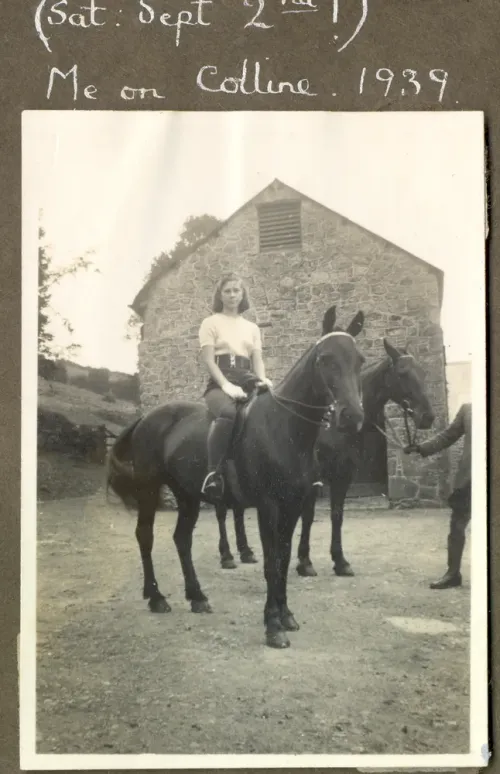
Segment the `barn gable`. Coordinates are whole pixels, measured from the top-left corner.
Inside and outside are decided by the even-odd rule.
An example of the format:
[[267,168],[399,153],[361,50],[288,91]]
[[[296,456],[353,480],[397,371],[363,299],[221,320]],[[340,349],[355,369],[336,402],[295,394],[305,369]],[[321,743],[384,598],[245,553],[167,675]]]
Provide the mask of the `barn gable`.
[[[348,321],[361,308],[366,316],[365,327],[357,340],[368,361],[384,356],[382,338],[387,335],[396,346],[408,345],[426,371],[428,392],[437,417],[436,430],[447,422],[443,337],[440,325],[443,272],[276,180],[213,231],[176,265],[169,267],[156,280],[143,287],[132,305],[143,317],[143,338],[138,349],[142,408],[147,409],[173,398],[201,399],[207,376],[199,358],[198,328],[203,317],[210,313],[214,286],[220,276],[232,270],[240,274],[249,285],[251,308],[245,315],[262,325],[264,354],[268,375],[276,382],[281,379],[319,332],[325,308],[336,302],[340,321]],[[379,492],[398,502],[431,504],[441,502],[448,490],[449,463],[446,454],[424,461],[402,456],[399,450],[375,438],[371,456],[384,463],[373,469],[363,483],[366,493]],[[399,423],[399,408],[389,404],[386,413]]]
[[[284,183],[278,179],[275,179],[259,193],[239,208],[224,221],[216,227],[205,237],[197,242],[182,258],[182,262],[188,260],[199,249],[226,229],[245,209],[253,206],[260,210],[261,218],[266,219],[266,208],[272,209],[293,202],[300,218],[300,209],[296,206],[301,202],[307,202],[332,214],[349,224],[364,232],[372,238],[378,240],[389,248],[395,248],[416,263],[424,266],[437,277],[439,292],[439,302],[441,307],[443,291],[443,273],[440,269],[352,221]],[[147,281],[140,290],[130,306],[136,313],[142,316],[151,289],[160,277]],[[300,247],[300,242],[292,242],[278,244],[277,248],[283,248]],[[170,266],[165,266],[161,275],[167,274],[179,264],[175,262]],[[259,244],[260,250],[272,247],[269,243]],[[273,222],[272,213],[269,213],[271,221]],[[277,225],[275,216],[273,225]]]

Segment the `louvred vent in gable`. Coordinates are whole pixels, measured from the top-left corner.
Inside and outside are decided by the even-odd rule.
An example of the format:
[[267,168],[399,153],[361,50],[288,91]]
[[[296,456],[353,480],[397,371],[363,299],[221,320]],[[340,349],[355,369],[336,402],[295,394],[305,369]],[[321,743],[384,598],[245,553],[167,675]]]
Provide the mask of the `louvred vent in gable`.
[[287,200],[263,204],[258,207],[259,219],[259,243],[260,251],[267,251],[290,248],[300,248],[302,243],[301,234],[301,200]]

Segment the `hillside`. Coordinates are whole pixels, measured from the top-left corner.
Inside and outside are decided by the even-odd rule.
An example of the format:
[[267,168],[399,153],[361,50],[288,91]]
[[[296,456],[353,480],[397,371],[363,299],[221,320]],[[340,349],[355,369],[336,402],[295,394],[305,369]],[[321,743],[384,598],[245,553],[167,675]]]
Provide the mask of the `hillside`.
[[76,424],[100,425],[105,424],[109,431],[116,434],[139,414],[139,409],[132,402],[117,399],[112,403],[108,402],[99,394],[83,388],[39,378],[38,387],[38,399],[40,407],[63,414],[67,419]]
[[[109,402],[102,396],[89,390],[75,386],[39,378],[38,387],[38,408],[54,422],[60,415],[78,430],[79,426],[88,426],[90,430],[104,426],[109,433],[116,435],[140,414],[139,408],[131,402],[117,399],[113,402]],[[39,441],[38,456],[38,474],[37,487],[39,499],[46,500],[70,497],[89,496],[104,488],[105,466],[101,463],[82,458],[75,449],[66,453],[40,448]]]

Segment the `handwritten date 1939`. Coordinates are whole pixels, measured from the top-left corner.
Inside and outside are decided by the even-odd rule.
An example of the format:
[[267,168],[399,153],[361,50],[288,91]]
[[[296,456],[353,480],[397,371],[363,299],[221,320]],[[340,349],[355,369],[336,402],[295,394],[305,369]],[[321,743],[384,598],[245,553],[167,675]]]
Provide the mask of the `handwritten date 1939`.
[[[395,72],[388,68],[378,68],[374,74],[374,79],[379,82],[386,84],[384,93],[384,97],[395,95],[403,97],[408,96],[415,96],[419,95],[422,89],[422,84],[424,79],[428,80],[440,85],[438,101],[442,102],[448,79],[448,72],[442,69],[432,69],[422,75],[418,74],[417,70],[406,68],[399,72]],[[363,67],[360,75],[359,84],[359,94],[362,95],[368,92],[370,76],[367,67]]]

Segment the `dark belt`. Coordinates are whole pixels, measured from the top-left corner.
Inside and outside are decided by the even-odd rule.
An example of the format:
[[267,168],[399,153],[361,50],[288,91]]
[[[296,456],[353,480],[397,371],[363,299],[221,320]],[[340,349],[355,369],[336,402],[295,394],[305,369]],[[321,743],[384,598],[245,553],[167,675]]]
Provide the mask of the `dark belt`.
[[249,369],[251,368],[251,361],[247,358],[240,356],[235,355],[223,354],[221,355],[216,355],[215,360],[216,364],[220,367],[228,369],[232,368]]

